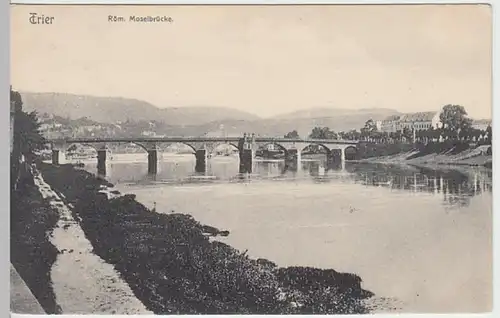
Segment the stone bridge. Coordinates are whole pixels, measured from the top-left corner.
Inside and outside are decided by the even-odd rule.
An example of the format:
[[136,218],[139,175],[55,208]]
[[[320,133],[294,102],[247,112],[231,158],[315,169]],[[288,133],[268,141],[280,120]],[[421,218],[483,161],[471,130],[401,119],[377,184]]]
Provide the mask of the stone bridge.
[[252,173],[252,166],[257,150],[262,149],[269,145],[273,145],[285,153],[285,161],[300,162],[302,152],[307,146],[318,145],[325,150],[328,163],[343,163],[345,159],[345,150],[351,148],[357,152],[359,141],[341,140],[331,140],[292,138],[281,138],[261,137],[244,134],[243,137],[150,137],[124,138],[72,138],[48,140],[52,149],[52,163],[57,165],[61,162],[61,158],[72,145],[79,144],[93,147],[97,152],[98,170],[105,173],[107,156],[110,151],[109,144],[131,143],[143,148],[148,154],[148,173],[156,175],[158,166],[158,152],[161,151],[160,145],[164,147],[173,144],[184,144],[191,148],[196,157],[196,172],[205,172],[208,157],[221,145],[229,145],[239,151],[241,173]]

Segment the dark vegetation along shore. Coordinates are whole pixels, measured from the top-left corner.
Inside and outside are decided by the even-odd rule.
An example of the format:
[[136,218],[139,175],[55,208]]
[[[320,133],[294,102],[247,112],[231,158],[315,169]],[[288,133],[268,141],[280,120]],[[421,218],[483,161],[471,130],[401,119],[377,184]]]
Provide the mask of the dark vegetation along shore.
[[96,254],[115,267],[145,306],[156,314],[306,314],[351,314],[368,312],[363,300],[372,297],[372,293],[361,288],[361,279],[353,274],[306,267],[296,267],[280,268],[270,261],[263,259],[255,260],[226,244],[209,239],[217,235],[228,235],[227,231],[221,231],[201,224],[187,214],[161,214],[150,210],[135,200],[135,195],[127,195],[111,198],[99,192],[103,187],[112,188],[112,184],[96,178],[91,174],[68,165],[58,166],[40,164],[42,175],[54,190],[64,195],[67,204],[72,204],[75,219],[79,219],[86,236],[92,244]]
[[464,141],[451,140],[447,140],[442,142],[430,142],[426,144],[421,143],[411,144],[383,144],[361,145],[361,152],[360,161],[375,162],[397,162],[411,164],[459,165],[478,166],[483,166],[488,168],[492,168],[492,144],[475,144]]
[[50,234],[56,226],[59,217],[57,213],[43,198],[33,182],[33,177],[27,168],[21,172],[21,177],[18,188],[11,191],[11,247],[10,256],[11,262],[24,280],[47,314],[59,314],[60,310],[56,303],[55,295],[53,290],[50,276],[51,268],[57,257],[58,251],[48,238]]

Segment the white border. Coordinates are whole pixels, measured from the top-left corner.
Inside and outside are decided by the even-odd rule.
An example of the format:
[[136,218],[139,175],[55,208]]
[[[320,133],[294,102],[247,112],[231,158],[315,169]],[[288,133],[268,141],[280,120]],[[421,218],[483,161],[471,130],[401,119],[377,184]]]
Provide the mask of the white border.
[[353,0],[349,1],[321,0],[290,0],[286,1],[282,0],[266,0],[260,1],[244,0],[240,1],[228,0],[220,0],[216,1],[204,0],[188,0],[184,1],[168,0],[147,0],[143,1],[131,0],[56,0],[49,1],[45,0],[26,0],[22,1],[14,0],[10,0],[11,4],[65,4],[69,5],[82,4],[98,4],[105,5],[114,4],[137,5],[168,5],[177,4],[181,5],[202,4],[227,4],[240,5],[244,4],[261,5],[267,5],[271,4],[286,5],[295,4],[293,5],[304,4],[333,4],[337,5],[342,4],[356,4],[360,5],[367,4],[489,4],[493,4],[493,0],[484,1],[462,0],[403,0],[399,1],[383,0]]
[[[497,122],[497,113],[494,106],[497,104],[498,86],[495,80],[499,73],[499,68],[495,57],[499,56],[498,49],[499,35],[496,31],[498,10],[497,5],[493,0],[485,1],[461,1],[455,0],[441,1],[437,0],[431,1],[418,1],[414,0],[400,1],[367,1],[357,0],[345,1],[323,0],[253,1],[249,0],[237,1],[226,0],[212,1],[199,1],[151,0],[146,1],[122,0],[96,0],[92,1],[80,0],[26,0],[22,1],[14,0],[10,4],[64,4],[68,5],[83,4],[95,4],[99,5],[114,4],[139,5],[184,4],[315,4],[442,4],[488,4],[492,6],[493,20],[493,82],[493,108],[492,115],[493,123]],[[495,247],[499,245],[497,232],[500,222],[493,212],[493,217],[493,265],[494,271],[493,280],[494,284],[493,303],[493,312],[481,314],[376,314],[371,316],[391,318],[395,316],[414,317],[500,317],[500,310],[496,310],[500,302],[496,286],[500,286],[499,273],[497,263],[499,252]],[[2,68],[1,78],[0,93],[4,99],[1,109],[0,120],[0,127],[4,128],[4,137],[0,139],[0,149],[9,149],[8,106],[10,78],[9,73],[9,50],[0,50],[0,64]],[[0,233],[5,234],[1,247],[7,257],[2,257],[3,263],[0,286],[9,286],[8,270],[9,266],[9,212],[8,197],[1,201],[7,207],[2,209],[0,225],[4,227],[0,229]],[[5,48],[9,46],[10,29],[9,16],[10,9],[8,1],[1,1],[0,13],[1,47]],[[2,152],[0,162],[0,176],[2,191],[8,195],[10,186],[9,179],[9,156],[6,152]],[[497,142],[495,137],[499,135],[500,130],[495,123],[493,129],[493,156],[494,166],[497,167]],[[6,297],[2,297],[0,308],[10,311],[9,296],[9,289],[6,287]],[[496,169],[493,169],[493,181],[495,186],[498,180],[499,174]],[[91,317],[119,317],[128,318],[133,316],[84,315]],[[12,317],[32,317],[29,315],[11,314]],[[61,315],[58,317],[75,317],[75,315]],[[496,198],[493,203],[494,212],[497,205]],[[233,317],[229,315],[217,315],[216,317]],[[493,190],[498,193],[496,185]],[[254,315],[252,317],[267,317]],[[156,317],[149,315],[143,317]],[[342,315],[331,315],[340,317]],[[186,317],[192,316],[182,315]]]

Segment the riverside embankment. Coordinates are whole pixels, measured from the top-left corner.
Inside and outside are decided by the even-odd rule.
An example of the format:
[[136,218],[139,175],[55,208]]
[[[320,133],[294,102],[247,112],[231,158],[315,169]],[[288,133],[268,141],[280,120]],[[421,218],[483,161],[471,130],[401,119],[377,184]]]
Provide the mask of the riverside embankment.
[[41,164],[43,178],[60,196],[65,204],[70,207],[73,218],[78,220],[85,235],[92,245],[94,252],[109,264],[113,265],[133,291],[136,297],[150,310],[156,314],[167,313],[235,313],[274,314],[317,313],[332,314],[365,313],[369,311],[366,299],[374,294],[361,288],[361,278],[353,274],[337,272],[333,270],[307,267],[292,267],[280,268],[270,261],[263,259],[254,259],[226,244],[216,241],[212,237],[225,233],[209,226],[202,225],[189,215],[176,213],[162,214],[150,210],[135,200],[134,195],[120,195],[108,182],[96,179],[91,173],[68,166],[56,166]]
[[21,190],[13,193],[12,226],[12,262],[45,311],[49,314],[87,314],[91,313],[108,314],[133,314],[150,313],[137,298],[111,265],[106,263],[94,253],[91,245],[78,223],[72,216],[71,208],[62,201],[60,196],[53,191],[34,167],[29,167],[25,172]]
[[57,211],[44,200],[34,183],[31,176],[25,174],[16,192],[11,189],[10,205],[11,203],[10,250],[10,256],[11,262],[47,314],[57,314],[61,312],[56,302],[55,295],[50,275],[52,266],[56,260],[58,253],[57,248],[50,242],[49,238],[56,226],[59,218]]
[[471,147],[467,144],[457,143],[436,143],[410,149],[403,150],[399,152],[389,155],[376,156],[359,160],[361,162],[381,163],[404,164],[422,166],[445,165],[484,166],[490,168],[492,167],[492,156],[491,145],[483,145],[475,147]]

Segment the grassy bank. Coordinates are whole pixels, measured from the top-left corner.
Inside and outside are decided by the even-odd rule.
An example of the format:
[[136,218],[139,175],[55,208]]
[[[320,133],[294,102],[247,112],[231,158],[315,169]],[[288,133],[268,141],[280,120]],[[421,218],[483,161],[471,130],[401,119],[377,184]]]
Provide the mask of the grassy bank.
[[468,142],[452,141],[447,141],[443,142],[433,142],[426,144],[416,144],[413,148],[402,151],[392,155],[385,155],[367,158],[360,161],[368,162],[395,163],[400,163],[416,165],[455,165],[478,166],[483,166],[491,168],[492,156],[492,150],[491,145],[471,146]]
[[397,154],[406,152],[410,151],[414,148],[413,144],[402,143],[388,144],[378,144],[364,143],[360,143],[358,152],[359,154],[357,159],[364,159],[381,157],[388,156],[392,156]]
[[17,191],[11,191],[11,249],[10,256],[11,262],[46,312],[48,314],[58,314],[60,311],[56,303],[55,296],[52,286],[50,275],[51,268],[57,257],[58,251],[49,241],[49,235],[56,226],[58,219],[58,214],[44,200],[36,187],[33,183],[33,177],[29,172],[25,172],[19,183]]
[[157,314],[173,313],[192,314],[306,314],[310,313],[333,314],[367,313],[362,300],[373,294],[360,288],[361,279],[356,275],[328,270],[304,267],[280,268],[266,259],[254,260],[229,245],[209,239],[218,231],[201,224],[186,214],[162,214],[151,211],[136,201],[132,194],[111,199],[98,192],[102,185],[113,187],[108,183],[97,179],[89,173],[69,166],[56,167],[45,163],[41,167],[43,176],[53,189],[61,193],[74,208],[75,219],[80,219],[81,225],[95,252],[107,262],[113,264],[146,307]]

